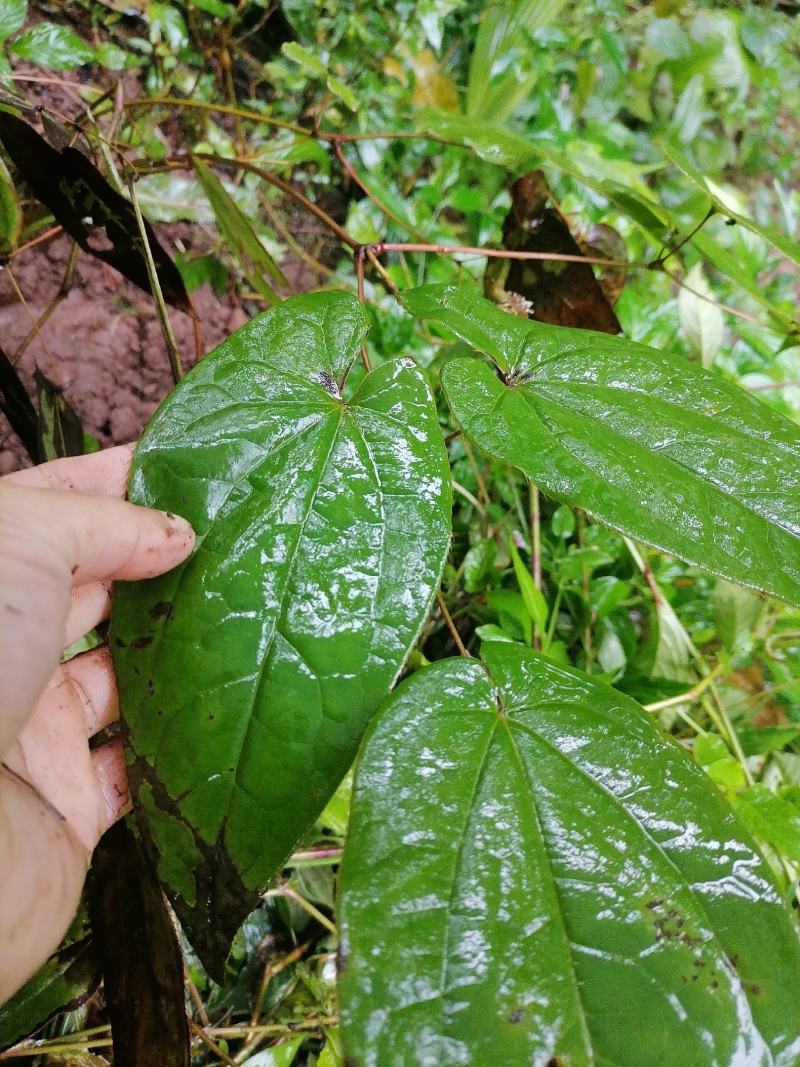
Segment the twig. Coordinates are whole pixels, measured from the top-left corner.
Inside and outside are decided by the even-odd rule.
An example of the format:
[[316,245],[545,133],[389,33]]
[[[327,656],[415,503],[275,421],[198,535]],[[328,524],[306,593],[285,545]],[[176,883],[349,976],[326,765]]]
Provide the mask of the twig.
[[32,324],[31,329],[37,336],[48,361],[51,379],[57,384],[61,385],[59,368],[48,346],[25,297],[21,290],[13,272],[10,267],[6,266],[5,273],[11,283],[16,295]]
[[531,569],[535,587],[541,591],[542,585],[541,558],[540,500],[538,486],[529,481],[530,526],[531,534]]
[[128,188],[138,227],[153,297],[156,305],[163,334],[167,348],[174,381],[176,385],[181,379],[183,374],[180,357],[155,266],[135,188],[136,175],[130,175],[128,179]]
[[265,894],[265,898],[281,896],[291,899],[323,926],[334,936],[339,936],[335,924],[317,908],[289,886],[283,885],[276,889],[270,890]]
[[188,1020],[190,1028],[194,1034],[210,1048],[221,1062],[223,1062],[231,1067],[238,1067],[237,1063],[224,1051],[220,1047],[206,1031],[203,1027],[199,1026],[195,1021],[190,1018]]
[[678,244],[671,248],[655,260],[653,265],[654,269],[661,268],[668,258],[674,255],[690,241],[716,212],[713,204],[706,214]]
[[446,625],[452,637],[458,651],[461,656],[467,658],[472,658],[463,643],[459,633],[448,610],[445,602],[440,590],[437,590],[436,598],[438,606],[440,610]]
[[18,362],[34,337],[46,323],[61,301],[70,290],[74,276],[78,252],[78,243],[73,242],[68,259],[66,270],[58,289],[46,308],[32,327],[16,351],[13,362]]
[[19,246],[10,254],[9,259],[15,258],[21,254],[61,234],[63,230],[62,225],[57,225],[33,238],[24,244]]
[[[365,262],[364,246],[358,246],[354,253],[354,264],[357,281],[357,293],[358,299],[363,305],[365,302],[364,276]],[[367,345],[366,338],[361,345],[361,358],[367,373],[371,372],[372,368]]]
[[339,139],[333,139],[330,143],[345,173],[378,208],[385,216],[393,221],[403,229],[424,241],[426,236],[411,224],[402,218],[376,196],[367,186],[345,156],[342,149]]

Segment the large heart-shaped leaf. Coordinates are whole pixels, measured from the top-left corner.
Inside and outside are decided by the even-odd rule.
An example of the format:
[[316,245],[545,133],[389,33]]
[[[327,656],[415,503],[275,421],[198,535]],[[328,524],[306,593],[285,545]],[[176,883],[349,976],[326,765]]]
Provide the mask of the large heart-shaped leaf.
[[442,370],[442,383],[452,411],[467,436],[490,455],[514,464],[554,498],[582,508],[613,528],[724,577],[800,605],[800,432],[794,424],[719,376],[676,355],[605,334],[561,328],[518,318],[455,286],[430,286],[404,293],[402,302],[412,313],[440,323],[492,358],[496,366],[469,357],[450,360]]
[[220,974],[232,933],[347,771],[364,727],[394,680],[422,624],[439,580],[449,540],[450,496],[447,456],[427,382],[409,360],[390,361],[365,377],[352,401],[341,399],[342,382],[366,332],[366,316],[351,294],[329,293],[293,298],[245,326],[199,364],[164,403],[142,437],[134,462],[130,491],[133,501],[176,511],[189,519],[197,533],[197,549],[186,565],[156,580],[117,589],[112,638],[139,817],[162,877],[193,944],[215,974]]
[[519,645],[485,644],[486,669],[474,661],[446,660],[415,674],[392,695],[372,727],[358,760],[349,841],[343,863],[340,923],[343,939],[341,992],[345,1040],[354,1062],[365,1067],[511,1064],[628,1067],[657,1064],[717,1067],[795,1064],[800,1054],[800,940],[765,863],[708,777],[629,698],[575,670],[563,668]]

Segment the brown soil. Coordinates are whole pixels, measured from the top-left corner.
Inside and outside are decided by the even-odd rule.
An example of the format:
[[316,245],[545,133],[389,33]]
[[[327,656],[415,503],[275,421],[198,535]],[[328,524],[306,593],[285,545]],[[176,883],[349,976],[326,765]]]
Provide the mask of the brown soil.
[[[102,446],[134,440],[155,408],[173,386],[167,352],[153,300],[107,265],[80,252],[73,286],[26,349],[18,365],[26,386],[31,386],[34,366],[65,387],[66,396],[82,419],[85,431],[97,437]],[[14,258],[13,275],[28,305],[20,303],[7,273],[0,275],[0,344],[12,359],[33,325],[58,291],[66,269],[71,241],[63,236]],[[207,352],[248,318],[235,297],[218,298],[207,285],[192,295],[202,326],[204,348]],[[159,228],[159,236],[172,255],[179,238],[187,251],[205,251],[209,240],[203,231],[183,224]],[[28,464],[20,444],[0,415],[0,475]],[[189,315],[171,311],[172,326],[186,369],[195,361],[193,326]]]

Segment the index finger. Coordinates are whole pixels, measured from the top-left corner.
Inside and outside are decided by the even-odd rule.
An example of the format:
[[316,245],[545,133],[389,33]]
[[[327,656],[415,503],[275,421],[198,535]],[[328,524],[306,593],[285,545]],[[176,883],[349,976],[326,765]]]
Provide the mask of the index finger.
[[124,497],[135,444],[131,443],[85,455],[58,459],[8,475],[1,481],[37,488],[48,488],[79,491],[85,493]]

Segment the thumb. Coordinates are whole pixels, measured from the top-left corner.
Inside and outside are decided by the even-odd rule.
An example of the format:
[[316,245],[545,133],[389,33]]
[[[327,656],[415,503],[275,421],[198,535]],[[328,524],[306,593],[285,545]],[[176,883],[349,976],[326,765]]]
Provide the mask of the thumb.
[[168,570],[187,558],[194,544],[194,533],[184,519],[106,496],[32,488],[0,482],[0,756],[17,737],[61,657],[72,586],[93,580],[149,578]]

